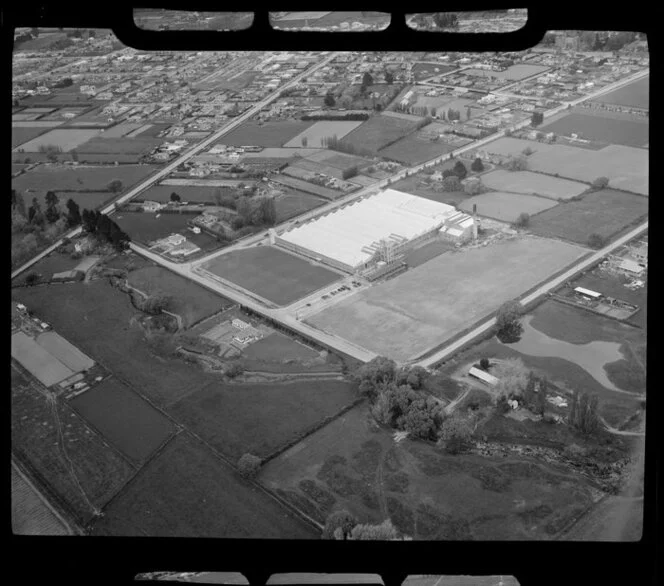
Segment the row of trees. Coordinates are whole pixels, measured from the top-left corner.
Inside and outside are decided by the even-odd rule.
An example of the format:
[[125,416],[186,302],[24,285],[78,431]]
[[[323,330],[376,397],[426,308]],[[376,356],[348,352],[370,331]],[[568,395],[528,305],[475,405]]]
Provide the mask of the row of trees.
[[321,147],[349,154],[372,157],[374,154],[371,150],[359,147],[356,146],[350,143],[344,142],[335,135],[327,137],[323,137],[321,140]]
[[118,250],[122,250],[126,249],[130,240],[129,236],[118,226],[118,224],[107,215],[97,210],[90,210],[84,209],[81,215],[81,220],[82,228],[88,233],[94,236],[101,243],[110,243]]

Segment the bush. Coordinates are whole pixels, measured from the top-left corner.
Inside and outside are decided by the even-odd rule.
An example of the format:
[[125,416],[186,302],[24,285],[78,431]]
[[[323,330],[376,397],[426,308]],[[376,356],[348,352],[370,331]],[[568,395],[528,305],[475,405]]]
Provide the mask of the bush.
[[40,276],[38,273],[34,272],[29,272],[25,277],[25,283],[28,285],[33,285],[40,281]]
[[322,534],[322,539],[337,539],[341,540],[346,539],[350,536],[352,529],[357,525],[358,521],[352,514],[345,510],[340,510],[330,514],[327,518]]
[[260,468],[262,462],[260,458],[250,453],[245,453],[238,461],[238,469],[241,475],[246,478],[255,478]]
[[609,179],[606,177],[602,176],[597,178],[592,182],[592,186],[596,189],[602,189],[608,187],[609,183]]
[[240,362],[235,361],[226,366],[225,375],[232,379],[240,375],[244,372],[244,369]]
[[589,236],[587,243],[590,247],[595,249],[599,249],[603,247],[606,243],[606,239],[598,233],[594,233]]
[[485,357],[483,357],[480,361],[480,368],[481,368],[486,371],[488,370],[488,369],[491,365],[489,359]]
[[496,403],[496,412],[501,415],[507,414],[511,408],[508,403],[507,396],[501,395],[498,399]]
[[522,212],[518,217],[514,223],[514,226],[518,228],[523,228],[528,226],[529,225],[530,217],[528,213]]
[[457,454],[467,450],[470,446],[470,442],[472,433],[467,423],[456,414],[444,420],[441,426],[437,445],[442,448],[449,454]]

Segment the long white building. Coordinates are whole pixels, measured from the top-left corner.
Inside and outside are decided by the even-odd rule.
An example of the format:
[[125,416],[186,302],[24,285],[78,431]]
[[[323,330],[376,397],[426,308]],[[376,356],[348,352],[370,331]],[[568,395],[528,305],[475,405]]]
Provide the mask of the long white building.
[[385,251],[389,250],[389,254],[396,255],[439,234],[456,241],[463,241],[473,236],[474,219],[468,215],[458,211],[452,206],[391,189],[386,189],[378,194],[356,201],[276,236],[274,241],[277,245],[322,262],[349,273],[360,271],[385,258]]

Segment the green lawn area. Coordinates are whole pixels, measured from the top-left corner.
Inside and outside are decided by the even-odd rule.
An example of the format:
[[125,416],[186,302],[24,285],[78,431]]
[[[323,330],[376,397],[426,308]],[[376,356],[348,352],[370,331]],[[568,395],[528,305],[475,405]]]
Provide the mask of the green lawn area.
[[232,305],[230,301],[204,288],[199,285],[164,268],[155,266],[139,269],[131,272],[128,278],[129,284],[150,295],[155,294],[164,294],[171,297],[172,301],[168,309],[182,317],[186,328],[193,324]]
[[339,279],[339,274],[271,246],[258,246],[222,254],[202,265],[204,269],[279,305],[287,305]]
[[186,433],[181,433],[170,442],[159,456],[143,469],[128,489],[106,509],[105,515],[94,524],[92,535],[171,537],[264,538],[301,539],[318,537],[315,531],[298,519],[292,517],[285,509],[257,489],[243,481],[240,476],[217,458],[209,449]]
[[608,240],[612,239],[625,229],[646,219],[648,212],[648,199],[640,196],[608,189],[586,194],[580,201],[571,201],[542,212],[531,217],[529,227],[533,233],[541,236],[559,238],[585,245],[590,235],[596,233]]

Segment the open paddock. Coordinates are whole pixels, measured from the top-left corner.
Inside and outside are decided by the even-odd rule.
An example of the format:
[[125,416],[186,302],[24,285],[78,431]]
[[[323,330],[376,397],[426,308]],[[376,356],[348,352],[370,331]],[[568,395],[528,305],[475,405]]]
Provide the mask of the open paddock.
[[305,158],[311,161],[322,163],[328,166],[337,168],[342,171],[354,167],[361,168],[371,164],[370,160],[352,155],[329,150],[320,150]]
[[172,301],[167,309],[183,317],[185,328],[199,321],[230,306],[230,301],[208,290],[193,282],[162,267],[155,266],[143,268],[129,272],[128,281],[130,285],[149,295],[160,294],[170,296]]
[[305,193],[295,190],[287,189],[286,193],[277,197],[275,201],[275,205],[277,216],[277,223],[293,218],[301,214],[326,204],[327,201],[310,194]]
[[21,144],[21,149],[27,153],[38,152],[41,147],[52,145],[61,148],[63,152],[68,152],[77,148],[99,134],[99,130],[95,129],[52,129],[45,133],[40,135],[33,139]]
[[412,67],[411,72],[414,76],[415,80],[417,81],[438,75],[440,75],[454,71],[457,67],[435,62],[416,62]]
[[313,326],[339,336],[380,355],[384,355],[399,361],[414,359],[449,339],[474,323],[488,316],[504,302],[517,297],[585,254],[585,249],[558,241],[527,237],[523,237],[457,253],[443,254],[418,267],[387,281],[357,293],[348,299],[307,319]]
[[469,140],[456,140],[453,142],[447,142],[443,140],[432,141],[430,137],[424,132],[427,132],[427,126],[421,131],[410,135],[385,148],[380,150],[380,155],[385,158],[392,159],[407,165],[412,165],[421,163],[442,155],[449,153],[472,141]]
[[360,149],[374,152],[378,151],[390,142],[406,136],[416,128],[418,122],[395,117],[380,115],[375,115],[363,123],[353,131],[344,137],[342,141],[343,143]]
[[645,109],[649,109],[649,75],[634,82],[594,99],[593,101],[629,107]]
[[232,251],[218,256],[202,265],[203,269],[230,281],[278,305],[288,305],[341,278],[340,274],[272,246],[259,246],[245,249]]
[[322,140],[327,137],[337,136],[339,140],[363,123],[360,121],[318,121],[284,144],[285,147],[298,147],[302,146],[315,147],[324,147]]
[[289,515],[279,504],[257,489],[242,481],[238,474],[225,464],[210,450],[188,434],[182,433],[175,437],[158,456],[139,474],[131,485],[106,508],[104,517],[96,521],[91,533],[95,535],[210,538],[285,538],[300,539],[317,537],[316,532],[301,521]]
[[550,69],[549,66],[525,64],[517,64],[509,67],[504,71],[494,71],[474,69],[467,69],[462,72],[466,75],[476,77],[489,77],[506,81],[518,81],[537,74],[542,73]]
[[311,121],[299,121],[293,120],[262,122],[258,122],[253,119],[242,124],[220,138],[217,144],[223,144],[237,146],[250,145],[268,147],[280,147],[315,124]]
[[474,205],[476,205],[478,215],[483,216],[510,223],[515,222],[521,213],[533,215],[556,206],[557,202],[534,196],[513,193],[499,192],[491,192],[467,198],[459,205],[459,209],[472,214]]
[[175,429],[172,423],[161,413],[123,383],[113,377],[107,379],[69,401],[70,405],[108,440],[133,461],[138,463],[144,461],[174,433]]
[[215,199],[214,195],[218,188],[222,195],[226,190],[222,188],[197,186],[195,185],[173,185],[157,184],[138,194],[134,199],[145,201],[155,201],[161,203],[166,203],[171,201],[171,194],[175,192],[179,195],[182,201],[186,201],[192,203],[214,203]]
[[648,196],[648,150],[618,145],[610,145],[598,150],[583,149],[570,146],[536,142],[508,137],[499,139],[488,144],[484,148],[487,152],[502,155],[519,155],[527,146],[535,152],[528,157],[528,163],[531,170],[587,182],[591,182],[604,175],[610,179],[610,187]]
[[596,233],[607,239],[611,239],[629,226],[648,216],[648,199],[637,195],[606,189],[584,195],[580,201],[572,201],[544,211],[530,218],[529,228],[533,233],[547,237],[561,238],[585,245],[590,235]]
[[554,199],[568,199],[579,195],[588,189],[589,185],[538,173],[527,171],[510,171],[502,169],[497,169],[481,176],[482,183],[491,189],[529,195],[537,195]]
[[20,126],[13,124],[11,131],[11,146],[13,150],[25,143],[32,142],[32,140],[47,132],[50,127],[36,126],[38,127],[32,126],[27,127],[23,125]]
[[105,139],[112,138],[119,138],[129,134],[140,129],[145,128],[146,125],[142,123],[120,123],[108,129],[103,133]]
[[141,154],[146,153],[162,143],[166,139],[148,138],[138,137],[134,138],[120,137],[108,137],[105,135],[96,134],[89,140],[80,145],[77,149],[80,153],[97,154]]

